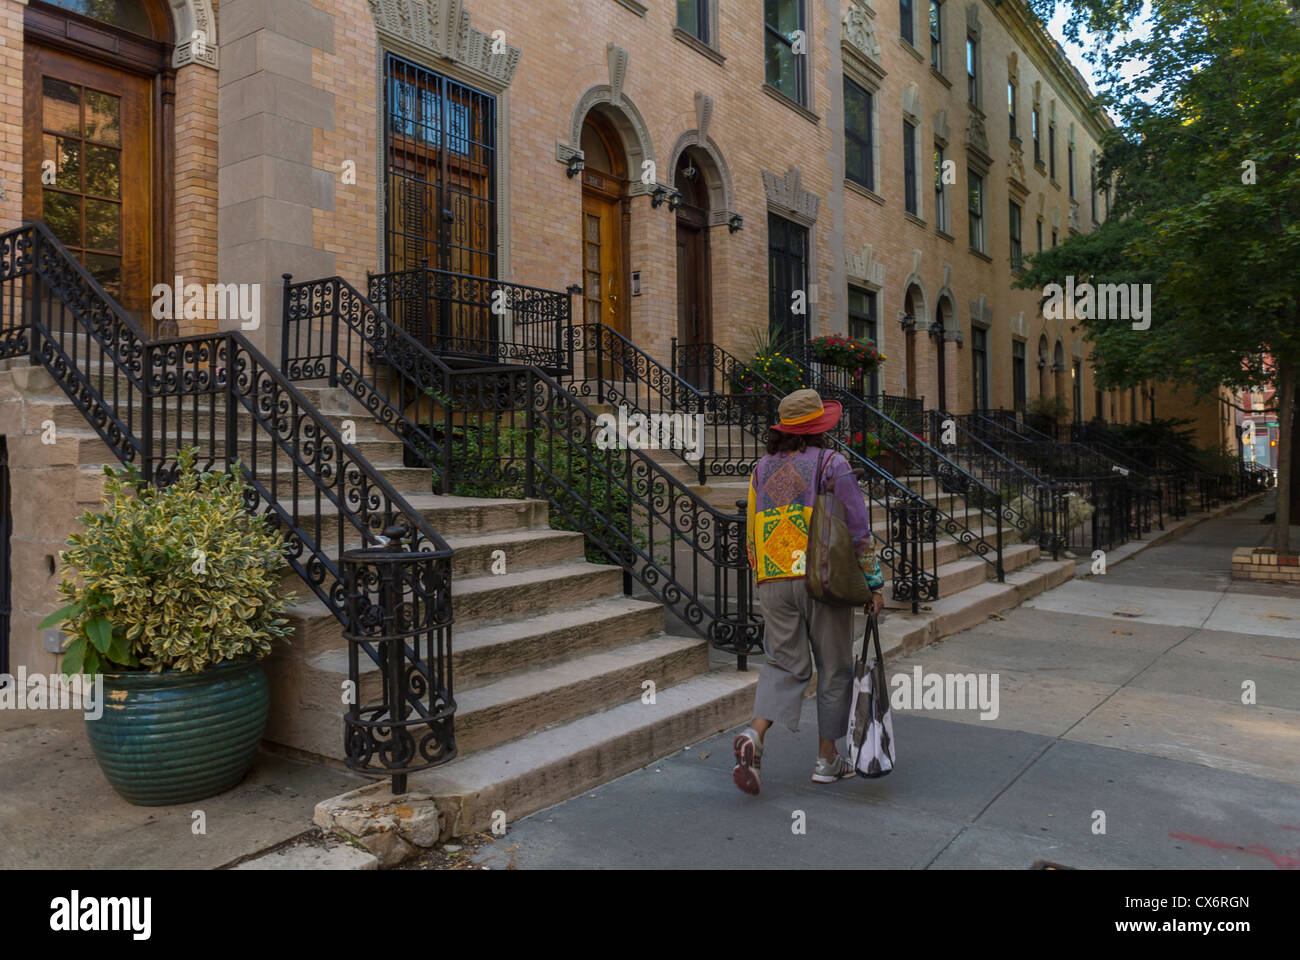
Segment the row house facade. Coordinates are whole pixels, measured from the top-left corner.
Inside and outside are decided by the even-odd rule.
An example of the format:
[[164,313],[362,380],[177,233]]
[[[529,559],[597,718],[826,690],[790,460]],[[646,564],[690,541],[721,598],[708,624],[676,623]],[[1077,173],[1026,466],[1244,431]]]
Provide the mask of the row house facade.
[[[450,0],[122,0],[0,1],[6,85],[0,222],[45,219],[133,314],[153,324],[150,292],[160,282],[260,284],[262,325],[250,334],[275,356],[281,275],[362,277],[418,264],[556,289],[582,287],[574,315],[601,319],[662,359],[672,343],[713,342],[747,359],[756,333],[803,337],[838,331],[871,337],[889,358],[876,388],[947,409],[1023,406],[1038,396],[1060,396],[1079,418],[1130,413],[1117,397],[1099,410],[1084,342],[1066,321],[1043,320],[1036,292],[1010,289],[1021,258],[1103,221],[1109,201],[1093,170],[1108,120],[1092,106],[1088,86],[1021,2],[777,0],[763,4],[613,0],[535,4]],[[227,320],[199,312],[174,318],[181,334],[213,329]],[[805,312],[790,309],[800,289]]]
[[[427,266],[572,293],[574,317],[608,324],[664,364],[677,344],[715,344],[747,360],[756,338],[845,332],[874,339],[888,358],[874,388],[956,412],[1061,397],[1078,418],[1140,419],[1146,411],[1095,392],[1085,343],[1068,324],[1042,318],[1037,292],[1011,289],[1021,258],[1105,220],[1108,199],[1092,173],[1107,122],[1059,48],[1017,2],[770,0],[762,5],[731,0],[590,0],[528,4],[481,0],[0,0],[0,228],[40,220],[147,332],[162,337],[237,328],[269,357],[279,357],[284,274],[303,280],[338,275],[364,288],[367,273]],[[8,445],[13,500],[39,506],[12,519],[11,662],[44,663],[59,647],[35,626],[54,601],[58,553],[81,511],[99,500],[93,476],[64,491],[40,471],[68,453],[31,437]],[[192,285],[240,284],[258,298],[252,321],[187,294]],[[29,404],[2,430],[20,434],[48,416]]]

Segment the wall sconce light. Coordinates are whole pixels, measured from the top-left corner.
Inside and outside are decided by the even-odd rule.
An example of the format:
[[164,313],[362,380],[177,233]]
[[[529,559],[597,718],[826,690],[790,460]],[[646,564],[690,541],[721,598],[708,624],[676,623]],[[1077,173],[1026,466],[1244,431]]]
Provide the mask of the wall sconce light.
[[668,206],[670,211],[675,211],[680,208],[683,202],[683,196],[680,191],[674,189],[668,198]]
[[942,341],[944,334],[944,326],[938,321],[934,321],[929,325],[928,333],[931,339],[938,341]]
[[571,179],[579,173],[585,168],[585,158],[583,154],[579,152],[572,155],[568,161],[566,169],[566,175]]
[[657,208],[663,204],[667,198],[668,192],[663,185],[657,185],[651,193],[651,204],[653,208]]
[[1039,359],[1037,363],[1037,368],[1041,371],[1047,366],[1047,362],[1043,359]]
[[915,329],[916,319],[916,314],[909,312],[903,314],[900,320],[900,325],[904,331]]
[[741,230],[743,226],[743,217],[739,214],[733,214],[728,221],[728,226],[729,232],[733,234]]

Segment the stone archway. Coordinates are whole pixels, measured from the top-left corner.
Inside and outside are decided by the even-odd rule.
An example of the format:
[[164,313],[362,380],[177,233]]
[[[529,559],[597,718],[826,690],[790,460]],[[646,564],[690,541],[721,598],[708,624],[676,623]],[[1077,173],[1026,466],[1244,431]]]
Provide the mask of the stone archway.
[[668,172],[675,170],[679,159],[684,152],[691,149],[698,161],[708,194],[709,226],[725,225],[736,212],[734,188],[730,172],[721,152],[713,140],[697,129],[683,132],[678,138],[668,156]]
[[[637,107],[621,90],[621,85],[599,84],[588,89],[578,101],[571,119],[568,143],[557,144],[557,159],[565,163],[574,155],[580,153],[583,124],[591,111],[596,110],[608,121],[617,133],[627,160],[629,185],[628,196],[653,193],[654,185],[644,183],[642,177],[646,161],[656,161],[653,141],[646,123]],[[671,177],[671,170],[655,170],[654,182],[663,182]]]

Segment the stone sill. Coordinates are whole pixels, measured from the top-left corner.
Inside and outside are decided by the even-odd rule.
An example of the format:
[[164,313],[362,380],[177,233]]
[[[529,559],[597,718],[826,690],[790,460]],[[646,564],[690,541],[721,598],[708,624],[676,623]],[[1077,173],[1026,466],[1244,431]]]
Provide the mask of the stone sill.
[[675,26],[673,30],[673,37],[719,65],[723,65],[726,58],[716,49],[680,28]]
[[814,124],[819,124],[820,120],[818,115],[769,84],[764,83],[761,88],[764,93],[793,110]]
[[924,54],[912,44],[900,36],[898,39],[898,43],[903,49],[914,57],[919,62],[924,63],[925,59]]
[[846,178],[844,182],[847,189],[871,200],[882,206],[886,204],[885,198],[869,188],[852,180]]
[[930,70],[932,76],[942,82],[947,88],[951,89],[952,85],[951,81],[935,68],[931,65]]

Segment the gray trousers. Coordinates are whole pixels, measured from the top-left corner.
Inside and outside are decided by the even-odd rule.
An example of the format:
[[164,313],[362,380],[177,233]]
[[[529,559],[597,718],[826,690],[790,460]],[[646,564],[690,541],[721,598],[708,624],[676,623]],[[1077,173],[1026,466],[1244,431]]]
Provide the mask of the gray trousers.
[[797,733],[803,697],[815,664],[817,675],[817,701],[819,738],[836,741],[846,734],[853,687],[853,638],[854,606],[831,606],[809,597],[802,578],[767,581],[757,586],[758,599],[765,624],[764,646],[767,659],[757,681],[754,716],[780,723]]

